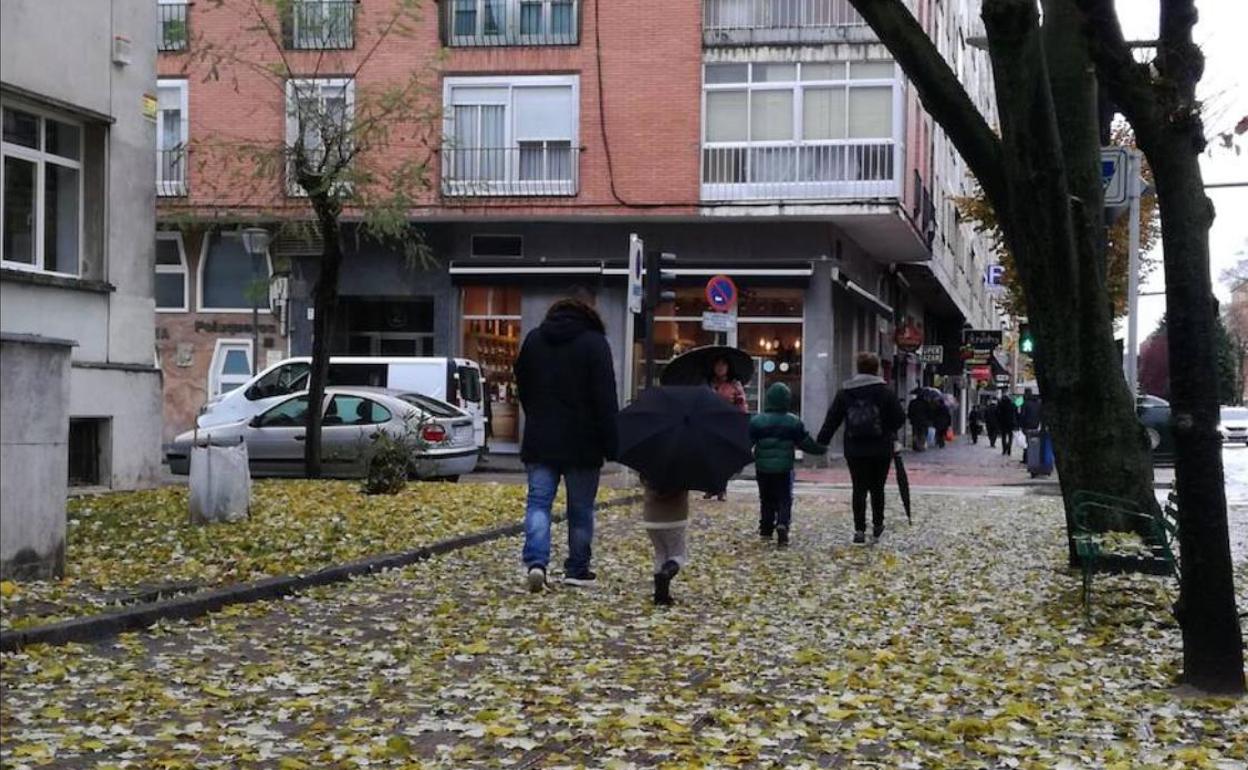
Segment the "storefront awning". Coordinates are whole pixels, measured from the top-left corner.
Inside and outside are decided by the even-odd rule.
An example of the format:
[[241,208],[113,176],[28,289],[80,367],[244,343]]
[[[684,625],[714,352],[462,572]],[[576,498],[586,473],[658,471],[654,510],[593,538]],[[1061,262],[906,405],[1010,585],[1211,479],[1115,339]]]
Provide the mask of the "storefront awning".
[[832,274],[833,285],[845,291],[850,299],[869,311],[874,312],[890,320],[894,318],[894,309],[861,286],[848,278],[837,269],[833,269]]
[[448,271],[451,276],[556,276],[563,275],[574,276],[603,275],[605,270],[601,261],[526,262],[517,260],[479,260],[461,261],[457,260],[450,263]]

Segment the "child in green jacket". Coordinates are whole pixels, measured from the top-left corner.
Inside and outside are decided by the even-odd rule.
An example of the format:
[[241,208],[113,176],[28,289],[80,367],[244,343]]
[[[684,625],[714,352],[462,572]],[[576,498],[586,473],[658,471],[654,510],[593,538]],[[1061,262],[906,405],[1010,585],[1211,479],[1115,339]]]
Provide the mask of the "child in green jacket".
[[774,383],[766,392],[763,412],[752,417],[750,423],[750,435],[754,450],[756,476],[760,498],[760,537],[770,540],[774,531],[778,547],[784,548],[788,546],[793,494],[792,480],[796,448],[815,454],[825,454],[828,447],[819,444],[812,438],[798,417],[790,412],[792,397],[790,389],[782,383]]

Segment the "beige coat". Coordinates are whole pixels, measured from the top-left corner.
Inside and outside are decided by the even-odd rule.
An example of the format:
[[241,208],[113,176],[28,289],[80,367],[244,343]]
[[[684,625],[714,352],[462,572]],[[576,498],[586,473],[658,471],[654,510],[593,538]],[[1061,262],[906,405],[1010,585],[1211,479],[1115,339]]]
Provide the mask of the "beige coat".
[[687,526],[689,514],[689,498],[687,489],[666,493],[660,493],[647,486],[644,491],[644,499],[642,512],[644,526],[648,529],[667,529]]

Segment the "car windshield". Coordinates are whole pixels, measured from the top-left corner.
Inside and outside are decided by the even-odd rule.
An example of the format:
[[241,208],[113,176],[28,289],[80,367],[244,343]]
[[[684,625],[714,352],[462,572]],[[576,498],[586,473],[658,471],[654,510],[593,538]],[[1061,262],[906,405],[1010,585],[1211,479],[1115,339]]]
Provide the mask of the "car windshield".
[[399,399],[415,406],[433,417],[450,418],[461,416],[461,412],[450,404],[422,394],[414,393],[403,393],[398,396]]
[[1230,420],[1239,421],[1248,420],[1248,408],[1235,407],[1237,408],[1223,408],[1221,411],[1221,420],[1226,421]]

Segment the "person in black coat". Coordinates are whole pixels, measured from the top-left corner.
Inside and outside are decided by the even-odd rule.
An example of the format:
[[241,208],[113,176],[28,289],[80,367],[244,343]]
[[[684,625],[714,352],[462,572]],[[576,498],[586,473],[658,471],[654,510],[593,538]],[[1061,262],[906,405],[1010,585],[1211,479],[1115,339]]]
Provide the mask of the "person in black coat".
[[603,461],[615,458],[618,444],[616,422],[618,402],[612,357],[602,320],[591,306],[575,298],[554,302],[541,325],[527,335],[513,368],[525,421],[521,452],[528,476],[528,494],[525,517],[525,543],[522,556],[529,590],[537,593],[545,587],[550,547],[551,510],[561,477],[567,488],[568,556],[564,564],[566,585],[592,586],[596,577],[590,569],[595,503]]
[[991,448],[995,448],[997,438],[1000,433],[999,422],[997,415],[997,404],[989,399],[983,402],[982,410],[984,423]]
[[919,393],[913,397],[908,407],[907,414],[912,429],[912,448],[916,451],[925,451],[927,430],[930,423],[930,408],[923,394]]
[[998,401],[996,411],[998,426],[1001,433],[1003,455],[1008,456],[1012,454],[1013,433],[1018,427],[1018,413],[1014,401],[1008,394],[1004,394]]
[[979,436],[983,430],[983,407],[977,403],[971,410],[969,416],[969,428],[973,444],[977,444]]
[[944,448],[946,444],[947,436],[948,431],[952,424],[952,417],[948,406],[942,397],[933,401],[930,407],[932,415],[932,424],[935,429],[936,437],[936,444],[938,448]]
[[842,388],[836,395],[816,440],[819,445],[827,446],[838,429],[844,424],[846,429],[843,450],[852,480],[852,506],[855,528],[854,545],[865,545],[865,514],[867,495],[871,500],[874,541],[878,542],[884,531],[884,488],[892,462],[896,433],[906,423],[906,415],[893,391],[878,374],[880,365],[878,355],[864,351],[856,356],[857,375],[844,383]]

